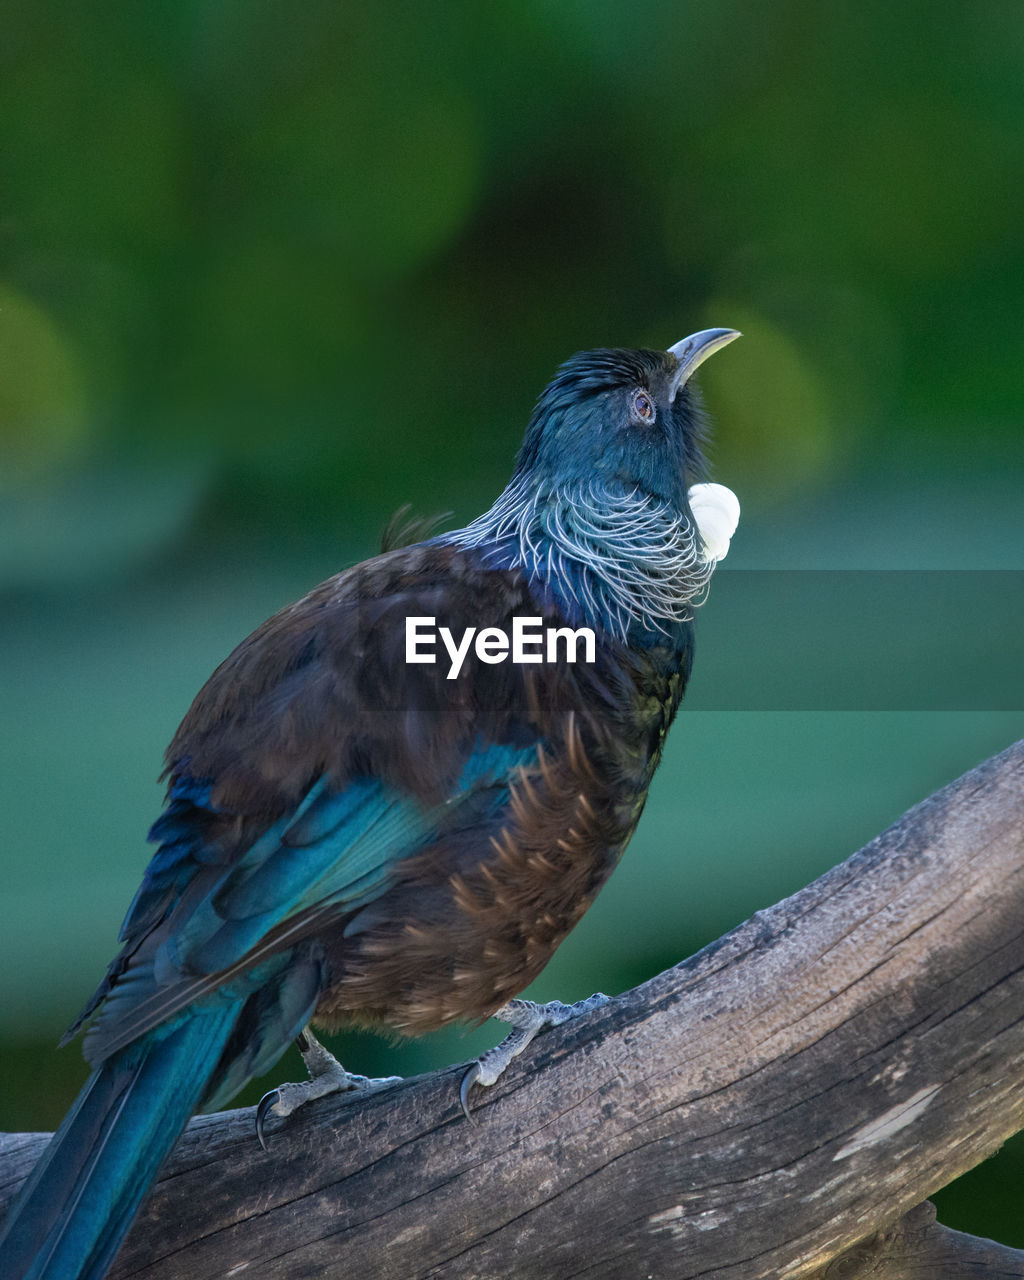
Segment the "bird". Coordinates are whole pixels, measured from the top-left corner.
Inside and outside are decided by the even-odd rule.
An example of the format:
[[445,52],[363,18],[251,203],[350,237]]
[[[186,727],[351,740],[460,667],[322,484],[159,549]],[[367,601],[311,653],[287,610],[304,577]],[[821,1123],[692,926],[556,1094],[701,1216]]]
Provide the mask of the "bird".
[[611,874],[636,827],[692,667],[695,611],[736,526],[738,506],[729,489],[707,482],[704,415],[693,375],[701,362],[740,335],[709,328],[662,350],[605,348],[578,353],[563,364],[537,401],[507,486],[488,510],[465,527],[391,549],[337,574],[262,624],[219,665],[189,708],[165,755],[166,804],[148,837],[157,847],[119,933],[120,951],[65,1040],[80,1032],[92,1075],[27,1181],[0,1238],[0,1273],[8,1280],[93,1280],[106,1273],[162,1163],[193,1112],[220,1108],[249,1080],[268,1071],[292,1041],[298,1044],[311,1078],[269,1091],[259,1106],[257,1130],[323,1094],[369,1083],[343,1069],[312,1030],[362,1026],[410,1036],[494,1016],[512,1026],[508,1037],[469,1066],[459,1092],[465,1112],[472,1089],[491,1086],[540,1030],[596,1008],[608,998],[538,1004],[521,998]]

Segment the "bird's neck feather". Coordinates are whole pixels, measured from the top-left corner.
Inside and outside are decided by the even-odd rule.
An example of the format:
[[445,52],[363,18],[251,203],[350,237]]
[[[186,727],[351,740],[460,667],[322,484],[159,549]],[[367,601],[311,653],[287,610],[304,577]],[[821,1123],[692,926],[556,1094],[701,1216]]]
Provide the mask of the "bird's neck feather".
[[480,551],[493,568],[521,568],[535,591],[550,596],[573,623],[595,626],[629,643],[663,643],[679,634],[703,598],[714,564],[705,560],[692,519],[667,502],[621,484],[600,479],[546,485],[519,474],[513,480],[490,509],[464,529],[445,535],[445,541]]

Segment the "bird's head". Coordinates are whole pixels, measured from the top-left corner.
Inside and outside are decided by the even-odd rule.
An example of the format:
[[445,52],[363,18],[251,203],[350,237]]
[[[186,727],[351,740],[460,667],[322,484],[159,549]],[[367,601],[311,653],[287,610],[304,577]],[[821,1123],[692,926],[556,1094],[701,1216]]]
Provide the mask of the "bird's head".
[[701,362],[740,335],[732,329],[708,329],[689,336],[665,351],[601,349],[578,353],[568,360],[539,398],[516,463],[516,479],[552,486],[600,481],[613,486],[635,489],[683,510],[688,487],[703,476],[701,403],[690,379]]
[[701,405],[689,378],[707,357],[739,335],[728,328],[696,332],[666,351],[601,349],[578,354],[565,363],[540,398],[527,429],[511,481],[489,510],[465,528],[441,536],[441,540],[477,550],[491,567],[522,570],[536,591],[551,598],[569,619],[597,625],[629,643],[645,645],[669,640],[685,647],[694,603],[701,599],[717,561],[725,555],[740,512],[735,496],[723,486],[693,483],[703,477]]

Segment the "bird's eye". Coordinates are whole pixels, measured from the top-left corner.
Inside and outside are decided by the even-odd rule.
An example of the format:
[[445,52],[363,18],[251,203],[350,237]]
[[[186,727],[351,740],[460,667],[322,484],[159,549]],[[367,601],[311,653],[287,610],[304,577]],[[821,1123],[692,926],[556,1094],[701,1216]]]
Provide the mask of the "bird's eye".
[[653,401],[647,392],[643,390],[637,390],[633,393],[631,409],[634,417],[642,423],[652,423],[655,418],[655,407]]

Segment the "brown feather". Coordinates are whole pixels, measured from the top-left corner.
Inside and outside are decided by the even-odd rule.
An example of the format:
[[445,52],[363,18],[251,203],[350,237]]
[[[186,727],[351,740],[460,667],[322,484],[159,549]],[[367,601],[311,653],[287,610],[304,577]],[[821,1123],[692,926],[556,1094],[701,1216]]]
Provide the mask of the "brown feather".
[[556,750],[538,749],[536,765],[518,772],[497,830],[467,850],[452,840],[436,842],[401,867],[401,881],[373,910],[380,923],[340,945],[328,946],[328,964],[335,977],[318,1006],[316,1020],[331,1028],[344,1023],[382,1024],[407,1035],[430,1031],[457,1019],[484,1020],[537,977],[559,944],[585,913],[614,867],[634,829],[642,802],[632,790],[625,804],[615,779],[614,757],[606,751],[603,769],[584,745],[577,715],[566,714]]

